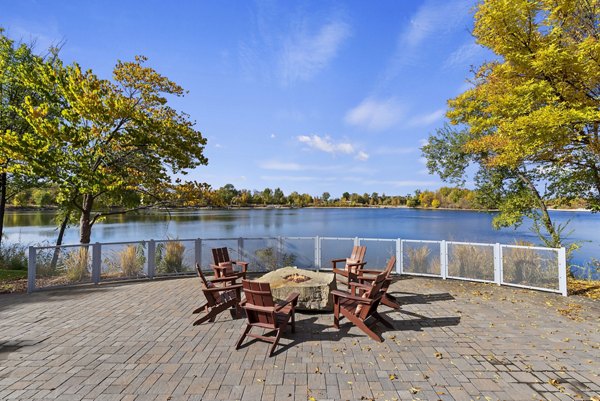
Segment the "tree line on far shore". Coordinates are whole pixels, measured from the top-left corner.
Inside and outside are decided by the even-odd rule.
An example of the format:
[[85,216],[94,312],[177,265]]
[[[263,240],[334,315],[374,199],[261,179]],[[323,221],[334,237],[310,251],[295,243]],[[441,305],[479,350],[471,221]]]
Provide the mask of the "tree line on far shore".
[[[328,191],[318,196],[294,191],[286,195],[280,188],[259,190],[237,189],[230,183],[214,190],[208,183],[188,183],[172,185],[168,198],[171,202],[166,202],[165,206],[178,207],[252,207],[275,206],[300,207],[367,207],[372,206],[391,207],[404,206],[408,207],[487,210],[495,209],[499,206],[485,199],[481,191],[457,187],[442,187],[436,190],[416,190],[413,194],[399,195],[388,195],[375,192],[369,193],[344,192],[340,197],[333,197]],[[40,188],[28,188],[17,193],[10,198],[10,205],[15,208],[58,208],[58,188],[45,186]],[[581,198],[574,199],[553,199],[548,202],[550,208],[572,209],[589,208],[588,203]],[[135,193],[130,193],[129,207],[142,206],[142,198]],[[119,206],[99,201],[95,207],[101,209],[119,208]]]

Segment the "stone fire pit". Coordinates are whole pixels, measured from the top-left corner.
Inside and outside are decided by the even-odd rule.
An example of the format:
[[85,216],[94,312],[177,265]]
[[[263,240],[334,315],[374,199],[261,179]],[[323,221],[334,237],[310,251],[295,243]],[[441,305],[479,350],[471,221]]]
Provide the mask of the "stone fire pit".
[[290,293],[297,292],[300,294],[298,301],[297,309],[306,310],[333,310],[332,298],[330,291],[336,289],[336,283],[334,279],[334,275],[330,273],[323,273],[306,270],[298,269],[294,267],[285,267],[268,273],[257,280],[270,283],[273,297],[278,300],[285,300]]

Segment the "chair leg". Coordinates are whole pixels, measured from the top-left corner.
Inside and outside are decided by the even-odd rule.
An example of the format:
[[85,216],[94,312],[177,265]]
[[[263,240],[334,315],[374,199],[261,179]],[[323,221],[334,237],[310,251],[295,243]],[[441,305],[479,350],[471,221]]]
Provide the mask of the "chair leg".
[[344,313],[344,316],[348,318],[352,323],[369,336],[369,337],[378,342],[382,342],[383,340],[380,336],[373,331],[365,322],[349,312],[348,313]]
[[246,336],[250,331],[252,327],[253,326],[247,325],[242,335],[238,341],[236,345],[236,350],[240,348]]
[[214,310],[210,310],[206,315],[201,318],[197,320],[193,323],[194,326],[199,325],[207,321],[214,322],[216,315],[216,313],[214,313]]
[[390,296],[387,294],[385,294],[382,299],[381,302],[385,305],[391,308],[396,309],[400,309],[400,304],[397,303],[394,298]]
[[200,313],[200,312],[205,311],[208,309],[208,303],[204,303],[204,304],[197,308],[191,313],[195,314]]
[[394,328],[392,324],[385,318],[380,314],[377,312],[375,312],[371,315],[374,317],[388,328],[392,329]]
[[277,329],[277,333],[273,341],[273,345],[271,346],[270,351],[268,356],[271,357],[272,357],[277,345],[278,345],[278,342],[281,336],[282,331],[281,329]]
[[339,329],[339,308],[340,310],[339,304],[337,301],[336,297],[334,297],[334,327],[338,329]]
[[291,332],[294,333],[295,333],[295,311],[292,311],[291,318]]

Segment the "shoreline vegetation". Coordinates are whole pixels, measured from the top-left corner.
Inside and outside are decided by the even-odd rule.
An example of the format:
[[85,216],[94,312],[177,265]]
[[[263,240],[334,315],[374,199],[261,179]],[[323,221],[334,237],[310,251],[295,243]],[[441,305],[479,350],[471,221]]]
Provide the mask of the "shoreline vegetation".
[[[187,182],[171,184],[159,197],[160,202],[149,203],[136,192],[125,192],[120,203],[114,199],[99,197],[93,205],[94,211],[111,214],[115,214],[138,210],[176,210],[192,208],[203,209],[224,209],[299,208],[304,207],[327,208],[391,208],[400,207],[447,210],[467,210],[489,212],[499,211],[502,206],[501,201],[482,190],[474,190],[458,187],[442,187],[436,190],[418,190],[404,195],[391,195],[375,192],[362,194],[345,192],[339,197],[334,197],[327,191],[318,196],[294,191],[286,195],[280,188],[258,190],[238,189],[230,183],[216,189],[205,183]],[[6,210],[52,210],[61,208],[58,188],[53,186],[45,186],[19,191],[6,205]],[[557,198],[545,200],[549,210],[588,211],[591,209],[589,202],[580,198]]]
[[[490,209],[438,207],[409,206],[403,205],[392,206],[390,205],[351,205],[343,206],[337,205],[299,206],[271,204],[269,205],[248,205],[240,206],[236,205],[222,206],[188,206],[160,207],[145,210],[145,212],[160,211],[170,210],[171,211],[194,210],[260,210],[283,209],[297,209],[302,208],[325,209],[345,209],[354,208],[377,209],[407,209],[430,210],[461,211],[486,212],[497,212],[499,209]],[[12,212],[50,212],[60,210],[55,206],[16,206],[8,205],[6,210]],[[552,211],[563,212],[585,212],[592,213],[591,209],[582,208],[548,208]],[[112,210],[119,210],[119,208],[113,208]]]

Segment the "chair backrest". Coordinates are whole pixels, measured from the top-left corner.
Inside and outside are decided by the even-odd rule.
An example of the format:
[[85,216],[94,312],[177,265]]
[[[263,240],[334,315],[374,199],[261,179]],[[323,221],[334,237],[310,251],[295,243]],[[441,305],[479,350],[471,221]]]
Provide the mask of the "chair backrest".
[[392,255],[388,261],[388,262],[384,271],[386,273],[386,277],[387,279],[390,275],[396,262],[396,256],[394,255]]
[[196,262],[195,266],[197,273],[202,282],[204,290],[212,287],[208,280],[207,281],[203,273],[199,264],[197,263]]
[[247,318],[250,323],[260,323],[264,325],[276,327],[275,316],[273,311],[261,311],[252,309],[252,306],[265,307],[273,307],[275,305],[271,291],[270,284],[265,282],[260,282],[248,280],[242,280],[243,290],[246,298],[246,302],[244,306],[250,308],[246,308]]
[[201,269],[200,265],[197,262],[195,266],[198,275],[201,280],[202,284],[203,290],[204,295],[209,305],[217,304],[221,302],[221,296],[218,292],[204,291],[210,288],[214,288],[215,286],[214,284],[206,279]]
[[230,260],[227,247],[224,247],[220,248],[212,248],[212,252],[215,266],[220,264],[218,263],[223,263],[230,262]]
[[374,311],[376,311],[381,299],[383,295],[382,289],[387,280],[386,272],[381,272],[383,273],[378,274],[375,279],[372,283],[371,288],[362,294],[362,298],[374,300],[370,305],[362,304],[358,304],[355,311],[355,315],[364,321]]
[[366,251],[366,246],[354,246],[350,257],[349,259],[356,260],[358,264],[359,263],[363,262],[365,257]]

